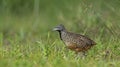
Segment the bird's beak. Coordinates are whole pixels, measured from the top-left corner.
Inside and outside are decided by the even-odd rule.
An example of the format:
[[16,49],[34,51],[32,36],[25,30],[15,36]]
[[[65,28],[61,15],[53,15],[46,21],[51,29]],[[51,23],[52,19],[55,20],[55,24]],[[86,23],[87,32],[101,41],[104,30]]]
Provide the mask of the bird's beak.
[[54,31],[56,31],[60,29],[58,27],[54,27],[53,30]]

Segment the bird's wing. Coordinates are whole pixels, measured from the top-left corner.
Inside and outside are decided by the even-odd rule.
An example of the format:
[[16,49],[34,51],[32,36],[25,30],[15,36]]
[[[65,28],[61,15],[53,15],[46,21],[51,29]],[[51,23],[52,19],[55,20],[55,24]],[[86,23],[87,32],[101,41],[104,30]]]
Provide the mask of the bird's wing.
[[83,48],[87,46],[90,46],[95,45],[95,42],[89,38],[85,36],[79,34],[75,34],[74,37],[75,37],[74,40],[75,38],[77,42],[76,42],[78,47],[83,47]]

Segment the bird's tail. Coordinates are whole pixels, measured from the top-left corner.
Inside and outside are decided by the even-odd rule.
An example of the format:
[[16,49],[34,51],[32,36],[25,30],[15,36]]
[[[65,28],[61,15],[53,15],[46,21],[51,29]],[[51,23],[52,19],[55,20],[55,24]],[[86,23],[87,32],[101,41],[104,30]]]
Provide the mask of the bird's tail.
[[92,45],[96,45],[96,42],[92,41]]

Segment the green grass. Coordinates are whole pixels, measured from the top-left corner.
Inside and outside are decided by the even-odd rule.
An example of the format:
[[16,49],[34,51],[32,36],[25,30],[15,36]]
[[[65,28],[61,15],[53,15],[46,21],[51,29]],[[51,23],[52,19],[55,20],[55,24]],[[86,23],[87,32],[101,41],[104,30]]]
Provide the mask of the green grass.
[[[119,21],[120,13],[119,2],[118,0],[114,1],[111,1],[107,2],[102,0],[97,2],[98,1],[81,1],[75,0],[74,2],[70,1],[70,2],[63,0],[61,0],[61,3],[65,3],[62,5],[57,2],[58,1],[51,2],[47,5],[48,4],[43,4],[41,5],[45,5],[40,12],[40,13],[39,17],[34,15],[34,13],[22,15],[13,14],[8,11],[7,15],[6,13],[1,14],[0,19],[0,67],[63,67],[93,67],[120,67],[120,29],[120,19]],[[94,40],[97,44],[87,52],[87,57],[84,59],[78,58],[74,58],[77,56],[76,55],[73,51],[66,49],[64,44],[60,41],[58,33],[52,31],[53,27],[61,23],[65,25],[66,28],[70,31],[77,33],[83,34],[89,37]]]
[[[119,46],[120,42],[115,39],[110,39],[110,41],[103,43],[99,39],[95,39],[95,40],[97,43],[97,45],[92,48],[92,49],[88,51],[87,56],[85,59],[77,58],[79,59],[74,58],[77,56],[73,52],[66,49],[62,42],[56,37],[56,39],[52,39],[50,33],[48,33],[48,35],[46,39],[43,39],[39,37],[39,39],[33,40],[21,41],[19,40],[19,36],[17,36],[12,39],[6,39],[6,42],[9,41],[9,44],[1,46],[0,51],[0,66],[7,67],[40,67],[59,67],[63,66],[66,67],[87,67],[91,66],[96,67],[119,67],[120,65],[120,61],[119,63],[120,57]],[[1,35],[1,40],[3,40],[2,37]],[[107,50],[108,52],[108,53],[106,52]]]
[[[60,66],[69,67],[87,67],[91,66],[96,67],[119,67],[120,65],[120,54],[119,50],[120,50],[119,44],[120,44],[119,38],[113,36],[109,37],[102,37],[102,35],[99,35],[95,37],[90,37],[92,38],[96,41],[97,45],[92,48],[92,49],[88,51],[87,56],[85,59],[77,58],[79,59],[74,58],[76,57],[76,54],[74,52],[67,49],[66,49],[64,45],[60,40],[57,34],[56,34],[57,32],[50,31],[44,33],[44,31],[38,31],[34,32],[32,29],[26,30],[28,29],[24,26],[20,27],[21,28],[17,27],[16,26],[17,30],[14,28],[9,29],[7,33],[1,32],[0,37],[0,66],[7,67],[49,67],[62,67]],[[100,34],[104,32],[102,30]],[[18,19],[17,21],[19,22]],[[15,27],[14,25],[13,27]],[[86,33],[87,35],[87,32]]]

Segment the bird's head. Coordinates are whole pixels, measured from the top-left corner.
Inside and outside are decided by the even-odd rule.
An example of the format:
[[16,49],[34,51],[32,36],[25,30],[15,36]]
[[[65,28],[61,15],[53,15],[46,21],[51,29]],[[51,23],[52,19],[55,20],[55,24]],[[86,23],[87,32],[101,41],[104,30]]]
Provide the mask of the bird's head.
[[53,31],[65,31],[65,29],[64,25],[61,24],[53,28]]

